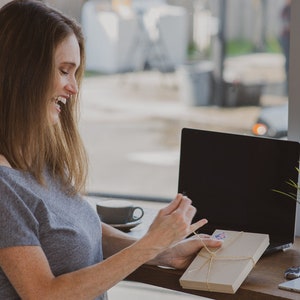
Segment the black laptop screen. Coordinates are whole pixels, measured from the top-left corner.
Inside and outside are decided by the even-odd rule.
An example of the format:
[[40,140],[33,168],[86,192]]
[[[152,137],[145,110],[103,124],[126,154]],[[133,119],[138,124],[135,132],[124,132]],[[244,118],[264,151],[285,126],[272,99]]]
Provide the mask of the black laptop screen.
[[296,201],[273,191],[274,189],[287,192],[296,192],[285,182],[291,179],[298,182],[298,173],[296,169],[299,163],[299,143],[290,141],[224,133],[206,131],[184,128],[182,132],[178,191],[185,194],[192,199],[197,211],[195,219],[208,218],[208,224],[201,228],[201,232],[210,234],[216,229],[245,231],[270,234],[270,243],[288,244],[294,241]]

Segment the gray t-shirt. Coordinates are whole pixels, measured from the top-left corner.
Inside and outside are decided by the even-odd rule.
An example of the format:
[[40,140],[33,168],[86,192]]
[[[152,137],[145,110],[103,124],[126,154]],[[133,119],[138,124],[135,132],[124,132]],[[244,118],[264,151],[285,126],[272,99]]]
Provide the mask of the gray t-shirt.
[[[102,249],[102,236],[100,220],[94,209],[90,205],[87,201],[83,200],[79,195],[74,196],[70,196],[63,192],[59,184],[45,171],[46,187],[42,186],[28,173],[19,171],[6,167],[0,166],[0,248],[29,245],[40,246],[43,250],[48,260],[52,271],[55,276],[74,271],[94,264],[103,260]],[[12,286],[0,267],[0,299],[20,299]],[[106,299],[106,294],[96,298],[99,299]]]

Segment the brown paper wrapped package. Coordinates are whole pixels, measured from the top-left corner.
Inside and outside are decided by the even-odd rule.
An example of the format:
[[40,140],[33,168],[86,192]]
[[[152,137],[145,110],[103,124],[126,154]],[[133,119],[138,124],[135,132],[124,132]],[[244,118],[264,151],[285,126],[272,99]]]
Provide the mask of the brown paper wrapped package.
[[223,244],[221,248],[215,249],[210,249],[206,247],[202,248],[197,256],[185,272],[180,279],[180,283],[183,288],[228,293],[235,293],[266,249],[269,244],[269,236],[265,234],[221,230],[217,230],[213,233],[213,237],[223,240]]

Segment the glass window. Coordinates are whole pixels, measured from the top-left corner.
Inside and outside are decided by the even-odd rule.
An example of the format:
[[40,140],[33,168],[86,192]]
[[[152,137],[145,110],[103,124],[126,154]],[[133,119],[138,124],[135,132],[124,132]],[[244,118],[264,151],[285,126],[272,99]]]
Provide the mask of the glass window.
[[246,0],[149,1],[114,1],[113,8],[108,1],[88,1],[83,6],[81,20],[87,40],[87,69],[83,92],[81,130],[90,155],[91,167],[89,190],[115,194],[137,195],[170,199],[177,192],[178,170],[181,128],[186,127],[246,134],[253,134],[253,126],[259,121],[262,125],[254,126],[256,134],[273,136],[280,138],[287,135],[287,79],[285,71],[285,58],[280,41],[280,35],[285,21],[280,16],[285,0]]

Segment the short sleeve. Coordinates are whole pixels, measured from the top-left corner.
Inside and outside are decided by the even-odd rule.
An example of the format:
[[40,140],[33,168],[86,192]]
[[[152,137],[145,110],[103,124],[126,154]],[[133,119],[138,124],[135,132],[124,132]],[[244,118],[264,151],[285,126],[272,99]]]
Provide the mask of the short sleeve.
[[37,204],[29,201],[28,196],[24,195],[24,200],[16,193],[11,185],[2,178],[0,178],[0,248],[19,246],[40,245],[39,238],[39,224],[34,214]]

